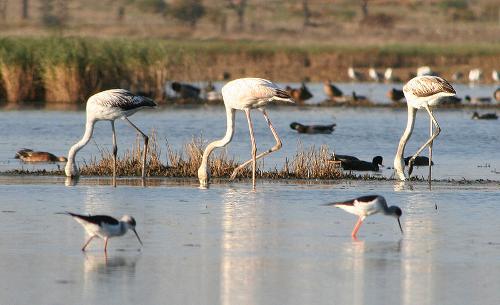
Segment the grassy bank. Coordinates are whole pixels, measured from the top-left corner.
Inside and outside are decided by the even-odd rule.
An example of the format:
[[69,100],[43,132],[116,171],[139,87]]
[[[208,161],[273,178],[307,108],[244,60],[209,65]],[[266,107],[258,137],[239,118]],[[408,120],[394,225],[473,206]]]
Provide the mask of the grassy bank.
[[232,78],[247,76],[258,76],[280,81],[300,81],[306,78],[313,80],[331,79],[335,81],[347,80],[346,68],[352,65],[359,68],[376,67],[380,68],[393,67],[396,72],[406,73],[421,65],[429,65],[446,76],[459,69],[482,67],[485,71],[500,66],[500,44],[478,45],[388,45],[381,47],[357,47],[322,44],[310,45],[289,45],[266,42],[139,40],[49,37],[45,38],[0,38],[0,99],[12,103],[23,101],[34,101],[74,103],[83,103],[90,94],[106,89],[118,87],[143,92],[158,100],[163,99],[163,85],[168,80],[221,80],[226,72]]

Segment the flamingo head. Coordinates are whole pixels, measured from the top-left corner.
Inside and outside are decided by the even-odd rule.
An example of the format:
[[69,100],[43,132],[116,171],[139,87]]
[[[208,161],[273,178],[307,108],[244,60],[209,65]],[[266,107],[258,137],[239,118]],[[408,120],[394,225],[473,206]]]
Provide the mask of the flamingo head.
[[202,165],[198,170],[198,178],[200,183],[200,187],[203,188],[207,188],[209,183],[210,177],[210,173],[209,169],[205,166]]
[[79,171],[75,163],[73,162],[68,161],[66,164],[65,169],[65,173],[67,177],[75,177],[79,176]]

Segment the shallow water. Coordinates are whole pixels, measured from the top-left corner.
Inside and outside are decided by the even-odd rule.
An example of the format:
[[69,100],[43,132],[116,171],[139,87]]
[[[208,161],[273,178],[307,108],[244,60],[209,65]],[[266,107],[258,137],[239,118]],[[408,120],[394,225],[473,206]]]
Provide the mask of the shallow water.
[[[162,303],[185,304],[496,304],[500,298],[500,238],[494,233],[500,230],[498,200],[500,192],[497,184],[455,185],[437,182],[431,192],[425,183],[402,184],[390,182],[337,182],[333,184],[310,184],[259,182],[255,193],[249,183],[215,184],[208,190],[198,190],[196,182],[181,184],[168,180],[156,180],[158,186],[146,188],[122,185],[116,188],[99,184],[110,180],[81,179],[75,187],[65,187],[63,178],[37,177],[0,177],[1,208],[0,213],[0,270],[0,304],[118,304],[158,304]],[[107,259],[102,253],[103,241],[94,241],[85,255],[79,250],[86,238],[82,227],[67,216],[54,213],[68,211],[118,216],[132,214],[137,220],[137,230],[145,244],[142,250],[132,233],[110,241]],[[368,218],[360,229],[357,242],[349,236],[356,219],[342,210],[320,205],[329,202],[375,192],[385,196],[388,202],[400,206],[403,211],[402,223],[405,234],[401,235],[395,219],[379,215]]]
[[[270,107],[268,113],[283,142],[283,149],[264,158],[260,165],[266,168],[282,167],[285,159],[292,159],[299,147],[308,148],[314,146],[327,145],[333,153],[354,155],[364,160],[370,160],[377,155],[383,156],[385,167],[392,167],[397,144],[406,124],[407,114],[405,109],[373,108],[328,108]],[[471,120],[473,109],[436,109],[435,115],[442,128],[442,132],[435,141],[433,155],[434,162],[433,175],[434,179],[483,179],[500,180],[500,121]],[[40,168],[55,169],[62,164],[48,164],[36,165],[24,163],[14,159],[15,152],[21,148],[49,151],[57,155],[66,155],[69,148],[83,136],[85,111],[54,111],[26,110],[22,111],[0,111],[0,121],[2,125],[0,132],[0,171],[15,169],[35,169]],[[166,160],[166,142],[177,151],[194,137],[202,135],[206,142],[222,138],[226,129],[224,106],[200,106],[196,107],[170,107],[152,111],[142,111],[131,117],[131,121],[149,134],[153,128],[157,133],[163,159]],[[109,122],[97,122],[92,141],[77,155],[77,162],[89,161],[93,157],[100,157],[98,147],[111,151],[111,130]],[[227,147],[228,154],[241,161],[250,158],[250,143],[246,119],[242,112],[237,111],[236,130],[233,140]],[[411,155],[429,136],[429,119],[427,113],[420,111],[417,115],[414,133],[407,146],[405,156]],[[274,146],[274,139],[262,116],[257,110],[252,113],[258,151]],[[336,130],[331,135],[302,135],[289,128],[289,124],[294,121],[309,124],[328,124],[333,122],[337,124]],[[119,154],[133,147],[136,139],[136,132],[124,122],[120,121],[116,124]],[[420,167],[413,172],[419,176],[427,176],[427,167]],[[391,177],[393,170],[385,168],[377,175]]]

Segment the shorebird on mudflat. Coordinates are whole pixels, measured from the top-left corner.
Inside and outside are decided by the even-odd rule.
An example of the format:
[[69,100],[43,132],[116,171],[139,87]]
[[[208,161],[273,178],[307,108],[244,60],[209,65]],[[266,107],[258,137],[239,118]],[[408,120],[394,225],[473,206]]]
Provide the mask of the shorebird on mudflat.
[[135,229],[136,225],[135,219],[131,216],[125,215],[119,220],[107,215],[84,215],[68,212],[64,213],[65,214],[72,216],[75,220],[83,226],[90,237],[82,247],[82,251],[84,251],[93,238],[98,237],[105,241],[104,252],[107,252],[108,239],[112,237],[124,236],[128,230],[132,230],[135,234],[141,246],[142,242],[138,234]]
[[399,207],[395,206],[388,206],[384,197],[379,195],[370,195],[368,196],[364,196],[349,200],[340,202],[336,202],[325,204],[327,206],[334,206],[342,209],[350,213],[358,216],[359,218],[351,234],[351,235],[355,240],[358,231],[365,218],[369,216],[380,212],[386,215],[395,217],[397,220],[402,234],[403,230],[401,226],[400,219],[402,211]]

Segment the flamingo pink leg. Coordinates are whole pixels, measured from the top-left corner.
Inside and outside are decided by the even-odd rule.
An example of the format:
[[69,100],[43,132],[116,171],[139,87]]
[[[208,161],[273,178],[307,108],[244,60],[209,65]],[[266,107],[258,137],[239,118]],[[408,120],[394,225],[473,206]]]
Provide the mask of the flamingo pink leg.
[[352,237],[355,238],[356,238],[356,235],[360,227],[363,222],[362,218],[360,217],[357,222],[351,234]]
[[84,251],[85,251],[86,248],[91,241],[95,236],[91,236],[83,246],[81,250]]

